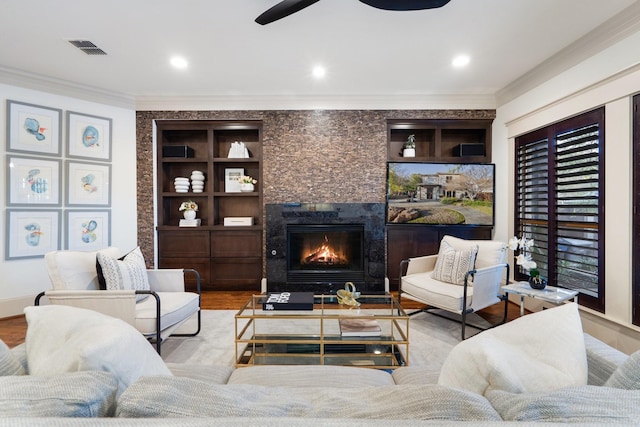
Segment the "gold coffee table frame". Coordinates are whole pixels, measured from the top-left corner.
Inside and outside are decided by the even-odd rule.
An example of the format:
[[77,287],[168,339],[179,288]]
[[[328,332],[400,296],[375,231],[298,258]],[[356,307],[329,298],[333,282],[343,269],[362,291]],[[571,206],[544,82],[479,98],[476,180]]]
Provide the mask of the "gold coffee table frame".
[[[270,311],[261,310],[265,295],[253,295],[245,305],[235,314],[235,367],[259,365],[293,365],[298,364],[359,366],[382,369],[392,369],[408,365],[409,357],[409,317],[391,294],[383,295],[363,295],[359,297],[360,307],[352,307],[338,304],[336,295],[314,295],[314,310],[290,311],[286,310]],[[342,337],[339,327],[339,319],[345,317],[355,317],[377,320],[382,330],[380,336],[356,336]]]

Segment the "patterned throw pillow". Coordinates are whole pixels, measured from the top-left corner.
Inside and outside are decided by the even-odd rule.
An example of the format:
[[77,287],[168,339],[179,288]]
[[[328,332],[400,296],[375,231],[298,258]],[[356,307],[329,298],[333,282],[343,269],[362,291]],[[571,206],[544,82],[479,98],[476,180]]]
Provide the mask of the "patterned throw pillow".
[[5,342],[0,339],[0,376],[6,376],[25,375],[25,371],[22,365],[16,356],[12,352]]
[[459,285],[463,285],[466,273],[474,268],[475,259],[478,251],[478,246],[475,245],[467,249],[457,251],[449,244],[445,241],[442,241],[440,247],[435,267],[432,273],[432,278],[440,281]]
[[[104,290],[150,290],[144,258],[139,246],[129,253],[120,259],[115,259],[109,256],[99,252],[97,253],[98,273],[100,283],[104,282]],[[148,295],[137,295],[137,301],[140,301],[148,297]]]

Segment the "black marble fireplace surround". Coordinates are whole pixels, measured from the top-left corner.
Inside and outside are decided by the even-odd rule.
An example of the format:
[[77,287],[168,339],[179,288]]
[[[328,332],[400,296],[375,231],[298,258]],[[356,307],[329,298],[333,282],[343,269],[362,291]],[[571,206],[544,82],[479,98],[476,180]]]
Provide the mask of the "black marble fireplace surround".
[[[266,204],[266,275],[268,292],[297,291],[309,291],[325,294],[334,294],[339,289],[343,289],[346,280],[353,282],[359,291],[366,293],[385,293],[385,205],[381,203],[285,203],[285,204]],[[323,226],[337,225],[342,226],[363,226],[362,261],[363,269],[359,274],[349,273],[344,276],[332,274],[323,275],[316,273],[307,276],[296,274],[288,274],[287,251],[287,230],[289,225],[294,226],[304,225]]]

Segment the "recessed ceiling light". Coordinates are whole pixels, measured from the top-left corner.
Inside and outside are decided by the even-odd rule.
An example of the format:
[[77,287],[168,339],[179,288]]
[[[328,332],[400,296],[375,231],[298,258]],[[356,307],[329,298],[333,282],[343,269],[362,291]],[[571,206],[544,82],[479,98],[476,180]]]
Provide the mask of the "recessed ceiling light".
[[179,57],[175,57],[170,60],[172,66],[179,69],[183,69],[187,68],[188,64],[186,60],[183,58]]
[[312,71],[314,77],[319,79],[325,77],[326,73],[326,69],[322,66],[318,65],[319,66],[315,66]]
[[463,67],[469,64],[471,58],[467,55],[459,55],[454,58],[452,62],[452,65],[457,68]]

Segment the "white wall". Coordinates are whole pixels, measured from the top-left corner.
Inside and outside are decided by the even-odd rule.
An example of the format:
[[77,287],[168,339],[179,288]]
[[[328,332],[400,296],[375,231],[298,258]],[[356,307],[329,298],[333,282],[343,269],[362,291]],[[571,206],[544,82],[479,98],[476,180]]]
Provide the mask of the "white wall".
[[[133,248],[137,245],[136,202],[136,135],[135,110],[116,107],[9,85],[0,84],[0,133],[6,141],[6,99],[56,108],[63,110],[63,130],[61,143],[65,146],[66,136],[66,124],[64,118],[67,110],[111,118],[113,122],[112,137],[112,174],[111,244],[124,250]],[[6,145],[2,148],[3,156],[1,163],[0,184],[3,193],[2,202],[2,226],[0,226],[0,239],[3,243],[0,248],[0,318],[21,314],[24,307],[32,304],[35,296],[38,292],[51,288],[43,258],[5,261],[6,220]],[[60,244],[64,244],[64,227]],[[60,207],[63,219],[64,212]]]
[[[584,329],[606,342],[628,353],[640,349],[640,328],[631,325],[631,308],[632,290],[631,286],[632,214],[632,144],[631,97],[640,90],[640,34],[636,33],[497,109],[497,117],[494,123],[493,134],[494,159],[498,170],[507,171],[509,179],[505,182],[498,181],[497,195],[496,206],[500,216],[497,220],[496,238],[504,239],[513,234],[514,190],[514,137],[602,105],[606,108],[605,129],[605,265],[606,306],[604,315],[587,309],[581,309]],[[539,307],[535,304],[531,304],[532,310]]]

